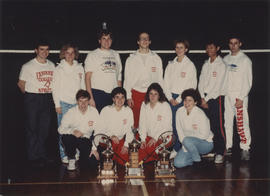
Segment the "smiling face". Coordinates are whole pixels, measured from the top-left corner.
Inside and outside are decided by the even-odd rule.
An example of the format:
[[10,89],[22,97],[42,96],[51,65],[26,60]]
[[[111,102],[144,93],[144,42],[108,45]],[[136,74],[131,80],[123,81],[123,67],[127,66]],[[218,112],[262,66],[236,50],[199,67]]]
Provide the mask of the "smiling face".
[[36,49],[35,50],[36,54],[38,59],[42,60],[46,60],[47,56],[48,58],[49,52],[49,46],[40,46]]
[[193,98],[194,97],[188,96],[184,99],[184,106],[187,110],[189,113],[197,103]]
[[84,113],[86,112],[88,107],[89,99],[84,97],[80,97],[77,101],[78,107],[81,112]]
[[150,104],[156,104],[158,102],[159,98],[159,93],[155,90],[153,89],[149,92],[149,96]]
[[210,58],[213,58],[217,56],[217,53],[220,48],[221,47],[218,47],[213,44],[210,44],[206,46],[206,52]]
[[117,108],[120,108],[124,105],[125,101],[125,96],[123,94],[119,93],[117,94],[113,97],[113,102]]
[[69,48],[65,51],[64,56],[65,60],[70,63],[72,63],[75,58],[75,52],[74,48]]
[[104,35],[100,38],[99,42],[100,46],[101,49],[105,50],[109,50],[112,44],[112,40],[110,35]]
[[241,41],[235,38],[233,38],[229,40],[229,47],[232,54],[232,55],[236,55],[240,50],[240,48],[242,44],[243,43],[239,42]]
[[138,39],[137,44],[138,44],[140,49],[149,49],[149,46],[151,43],[150,39],[149,34],[145,33],[141,33],[139,37],[139,41]]
[[177,43],[175,49],[175,51],[178,57],[181,57],[185,55],[188,50],[183,43]]

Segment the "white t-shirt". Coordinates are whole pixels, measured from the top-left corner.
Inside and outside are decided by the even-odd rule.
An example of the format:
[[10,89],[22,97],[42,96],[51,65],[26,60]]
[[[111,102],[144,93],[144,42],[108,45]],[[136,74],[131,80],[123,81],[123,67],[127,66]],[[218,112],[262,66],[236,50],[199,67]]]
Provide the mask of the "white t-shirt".
[[161,103],[159,102],[152,108],[150,107],[150,103],[146,104],[144,102],[141,106],[140,114],[139,129],[140,136],[142,141],[145,141],[146,136],[149,136],[157,140],[160,135],[164,132],[168,131],[172,131],[172,114],[171,109],[168,103],[166,102]]
[[134,122],[133,118],[133,114],[132,110],[128,107],[123,106],[120,111],[117,111],[114,105],[110,105],[103,108],[100,114],[100,118],[102,126],[102,131],[99,131],[109,136],[117,136],[120,140],[125,134],[126,136],[124,146],[128,146],[128,142],[129,143],[133,140],[133,135],[131,127],[132,127]]
[[54,63],[48,60],[44,64],[40,63],[34,58],[22,66],[21,71],[19,77],[19,79],[26,82],[25,85],[25,91],[29,93],[51,93],[52,90],[51,85],[52,84],[55,67]]
[[76,102],[76,93],[81,89],[85,89],[85,77],[84,70],[81,64],[80,64],[76,61],[74,61],[72,66],[70,65],[63,59],[57,67],[56,67],[54,75],[53,84],[52,90],[55,107],[60,107],[60,101],[63,101],[70,104],[75,104]]
[[91,83],[91,87],[95,89],[103,90],[107,93],[111,93],[112,90],[116,87],[117,87],[117,81],[121,81],[122,64],[120,58],[119,54],[115,51],[110,49],[111,50],[102,50],[98,48],[87,55],[85,62],[85,73],[90,72],[92,72]]

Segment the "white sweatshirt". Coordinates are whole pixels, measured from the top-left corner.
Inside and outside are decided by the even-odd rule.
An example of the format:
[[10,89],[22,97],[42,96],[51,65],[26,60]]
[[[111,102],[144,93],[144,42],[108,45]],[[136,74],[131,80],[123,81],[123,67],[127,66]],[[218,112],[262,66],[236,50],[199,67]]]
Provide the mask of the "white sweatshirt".
[[241,100],[248,96],[250,90],[252,85],[252,63],[248,56],[246,55],[241,51],[239,51],[237,55],[233,56],[232,57],[231,53],[225,56],[224,60],[227,64],[227,71],[226,82],[227,86],[226,89],[227,95],[234,96]]
[[25,85],[25,91],[29,93],[51,93],[52,89],[52,84],[55,67],[54,63],[53,63],[47,59],[46,63],[43,64],[38,62],[35,58],[34,58],[23,65],[20,72],[19,79],[26,82]]
[[[202,98],[204,98],[206,102],[211,99],[215,99],[221,95],[224,95],[224,88],[223,90],[226,71],[226,66],[221,57],[217,56],[215,60],[211,63],[210,58],[204,63],[200,76],[198,87],[198,89]],[[207,96],[205,96],[205,93],[207,93]]]
[[175,57],[174,61],[169,61],[169,62],[166,68],[164,77],[165,93],[168,100],[172,100],[172,93],[176,94],[180,94],[179,95],[176,100],[177,102],[181,103],[182,100],[181,97],[182,92],[187,89],[192,88],[196,89],[197,85],[197,74],[196,69],[192,61],[186,56],[185,55],[181,62],[178,62],[177,59],[179,57]]
[[123,106],[120,111],[117,111],[114,105],[110,105],[103,108],[100,114],[100,119],[101,125],[102,127],[100,132],[101,132],[111,137],[112,136],[116,136],[120,139],[121,139],[126,135],[124,146],[128,147],[128,143],[132,142],[133,136],[132,127],[134,122],[133,117],[133,113],[132,111],[129,107]]
[[124,88],[126,89],[127,93],[127,99],[131,99],[131,90],[133,89],[140,92],[146,92],[151,83],[156,82],[163,86],[163,71],[161,58],[155,53],[150,50],[148,54],[142,54],[137,51],[129,56],[126,61],[125,68],[125,77]]
[[[95,129],[95,132],[100,129],[99,114],[96,108],[89,106],[85,114],[82,114],[77,105],[77,106],[74,107],[68,110],[68,112],[64,115],[59,128],[58,127],[58,132],[61,134],[73,134],[73,130],[77,130],[83,133],[83,137],[84,137],[89,139]],[[94,145],[93,144],[93,149],[96,149]]]
[[122,65],[119,54],[115,51],[111,49],[109,50],[102,50],[98,48],[87,55],[85,62],[85,73],[90,72],[92,72],[91,83],[91,88],[92,88],[105,91],[107,93],[111,93],[111,92],[114,88],[118,86],[118,81],[121,81],[122,75],[121,76],[122,70]]
[[85,90],[85,77],[84,70],[81,64],[74,60],[72,66],[67,63],[63,58],[55,70],[52,92],[55,105],[55,107],[60,107],[60,101],[62,101],[71,104],[75,104],[76,102],[76,94],[78,90],[83,89]]
[[161,103],[159,102],[152,108],[150,107],[150,103],[146,104],[144,102],[141,106],[140,114],[139,129],[139,133],[142,141],[145,141],[146,137],[149,136],[157,140],[160,135],[164,132],[168,131],[172,131],[172,114],[171,109],[168,103],[166,102]]
[[213,134],[210,129],[210,124],[209,120],[205,114],[199,107],[196,106],[195,105],[189,115],[187,115],[187,111],[185,107],[182,107],[177,110],[176,115],[176,127],[180,142],[182,143],[183,139],[186,137],[194,137],[211,142],[212,142]]

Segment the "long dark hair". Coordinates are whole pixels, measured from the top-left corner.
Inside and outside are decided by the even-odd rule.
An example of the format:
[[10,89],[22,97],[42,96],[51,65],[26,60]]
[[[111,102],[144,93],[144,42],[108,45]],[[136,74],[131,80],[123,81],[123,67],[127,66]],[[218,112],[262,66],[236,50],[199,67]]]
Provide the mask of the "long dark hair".
[[159,95],[159,100],[157,101],[162,102],[167,101],[167,99],[164,93],[162,88],[161,87],[158,83],[153,83],[148,87],[147,92],[145,96],[145,101],[144,99],[145,104],[149,103],[150,102],[149,95],[151,90],[153,90],[157,91]]

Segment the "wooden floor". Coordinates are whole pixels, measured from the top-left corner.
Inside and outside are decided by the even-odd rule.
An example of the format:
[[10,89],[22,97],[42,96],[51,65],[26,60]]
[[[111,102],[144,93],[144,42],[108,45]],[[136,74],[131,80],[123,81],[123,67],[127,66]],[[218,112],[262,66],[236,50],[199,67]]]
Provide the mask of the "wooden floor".
[[259,195],[263,196],[270,195],[270,181],[267,161],[262,161],[256,157],[248,161],[243,161],[239,160],[239,155],[231,157],[227,157],[225,163],[220,165],[215,165],[211,159],[204,159],[205,165],[201,168],[191,166],[176,170],[176,178],[175,182],[167,183],[154,179],[154,172],[152,163],[145,165],[145,179],[143,185],[131,185],[124,180],[124,167],[118,167],[119,178],[117,183],[109,185],[103,185],[99,183],[96,178],[96,173],[93,168],[89,169],[79,170],[72,172],[66,170],[66,166],[58,163],[53,163],[42,169],[37,169],[29,168],[25,165],[19,163],[13,170],[13,174],[6,179],[6,182],[1,183],[0,190],[2,195],[12,195],[16,196],[20,195],[35,196],[45,195],[52,196],[56,195],[71,196],[75,195],[80,196],[88,195],[93,196],[108,195],[131,196],[151,195],[155,196],[159,195],[188,196],[197,196],[201,195],[212,196],[222,195],[229,196],[238,196],[245,195],[255,196]]

